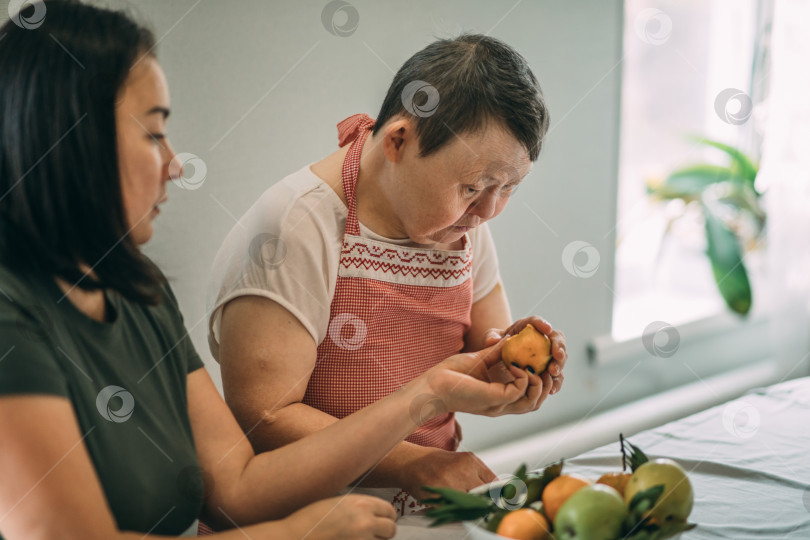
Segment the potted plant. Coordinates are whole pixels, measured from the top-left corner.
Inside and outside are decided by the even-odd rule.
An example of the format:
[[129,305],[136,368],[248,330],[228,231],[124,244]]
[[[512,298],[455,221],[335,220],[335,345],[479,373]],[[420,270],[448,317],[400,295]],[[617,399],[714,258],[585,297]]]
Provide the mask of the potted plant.
[[674,171],[662,180],[647,180],[648,195],[659,200],[681,199],[688,205],[699,205],[704,216],[708,255],[718,289],[728,307],[736,313],[744,315],[749,312],[752,302],[751,287],[744,259],[744,253],[754,248],[762,236],[766,217],[760,201],[762,195],[755,186],[758,167],[753,160],[739,150],[723,143],[699,137],[696,142],[707,145],[723,152],[728,160],[728,164],[697,163]]

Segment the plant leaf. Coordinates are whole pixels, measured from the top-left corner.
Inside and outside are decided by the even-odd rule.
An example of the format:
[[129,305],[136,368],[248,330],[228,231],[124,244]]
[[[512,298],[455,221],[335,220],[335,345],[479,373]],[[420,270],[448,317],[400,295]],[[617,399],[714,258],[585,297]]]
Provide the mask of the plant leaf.
[[748,313],[751,307],[752,299],[750,284],[745,266],[743,262],[741,249],[736,235],[715,215],[710,206],[704,203],[703,207],[706,225],[708,253],[716,283],[723,298],[730,309],[739,314],[744,315]]
[[753,188],[758,171],[758,167],[742,152],[735,148],[720,142],[706,138],[699,137],[695,137],[694,140],[699,143],[708,145],[716,148],[724,152],[732,158],[733,164],[731,168],[738,176]]
[[662,185],[653,188],[655,194],[665,198],[676,198],[697,197],[707,187],[718,182],[739,181],[743,180],[737,173],[728,167],[709,164],[698,164],[673,171],[666,179]]

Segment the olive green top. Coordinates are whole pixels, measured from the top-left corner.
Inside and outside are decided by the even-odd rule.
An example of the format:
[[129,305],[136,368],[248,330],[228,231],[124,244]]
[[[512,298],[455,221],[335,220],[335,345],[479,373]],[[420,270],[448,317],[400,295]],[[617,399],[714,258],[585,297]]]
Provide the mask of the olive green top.
[[[117,524],[121,530],[177,535],[185,531],[200,514],[204,488],[191,429],[187,405],[187,374],[203,367],[185,329],[176,299],[168,286],[163,287],[164,299],[159,306],[150,307],[131,302],[114,292],[105,292],[109,322],[95,321],[78,310],[51,279],[21,277],[0,264],[0,397],[16,394],[41,394],[65,397],[72,405],[86,446]],[[2,437],[13,437],[14,433],[4,433]]]

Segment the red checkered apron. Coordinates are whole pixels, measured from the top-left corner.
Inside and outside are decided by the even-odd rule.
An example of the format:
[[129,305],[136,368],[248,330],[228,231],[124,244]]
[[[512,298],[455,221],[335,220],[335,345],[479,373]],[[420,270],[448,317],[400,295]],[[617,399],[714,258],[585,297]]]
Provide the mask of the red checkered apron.
[[[369,116],[357,114],[338,124],[340,147],[352,143],[342,168],[342,185],[348,204],[348,214],[341,252],[335,293],[330,308],[330,320],[327,336],[317,349],[317,361],[302,402],[339,418],[343,418],[388,395],[444,359],[463,349],[463,338],[469,327],[473,293],[472,270],[472,252],[469,238],[465,235],[463,249],[458,251],[427,250],[385,243],[361,237],[357,213],[355,190],[363,145],[375,122]],[[424,424],[405,440],[413,443],[455,451],[458,445],[454,415],[450,413],[435,418]],[[390,500],[402,516],[424,509],[403,489],[355,489],[351,492],[372,494]],[[209,535],[209,529],[201,522],[200,535]]]
[[[357,114],[338,124],[340,147],[352,142],[342,168],[342,185],[348,205],[348,213],[341,250],[336,288],[330,309],[330,320],[327,336],[317,348],[317,359],[303,402],[338,418],[342,418],[390,394],[444,359],[461,351],[465,333],[469,328],[473,293],[472,268],[472,252],[469,238],[465,234],[463,249],[456,251],[433,250],[397,245],[361,237],[357,213],[356,187],[362,147],[375,122],[369,116]],[[456,451],[458,444],[454,415],[450,413],[429,420],[405,440],[421,445]],[[394,490],[393,501],[403,515],[422,508],[404,490]]]

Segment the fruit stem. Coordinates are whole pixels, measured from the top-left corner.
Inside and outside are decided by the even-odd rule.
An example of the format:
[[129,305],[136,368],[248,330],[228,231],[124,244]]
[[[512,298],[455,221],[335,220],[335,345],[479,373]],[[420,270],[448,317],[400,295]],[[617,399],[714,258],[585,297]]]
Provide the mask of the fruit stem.
[[627,463],[627,459],[624,442],[623,434],[621,432],[620,434],[620,442],[622,457],[622,468],[623,466],[622,473],[626,472]]

